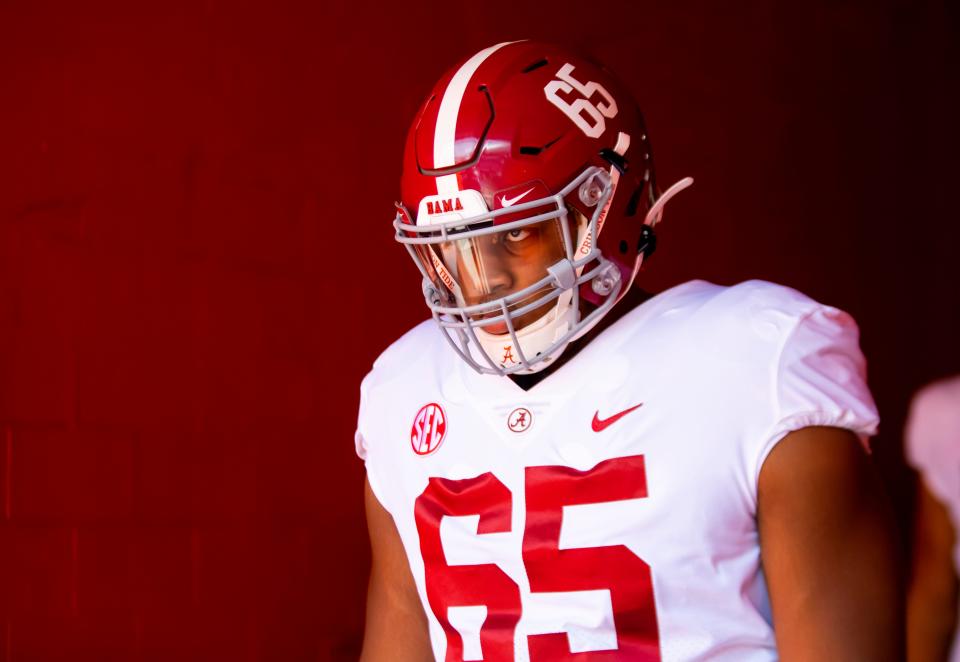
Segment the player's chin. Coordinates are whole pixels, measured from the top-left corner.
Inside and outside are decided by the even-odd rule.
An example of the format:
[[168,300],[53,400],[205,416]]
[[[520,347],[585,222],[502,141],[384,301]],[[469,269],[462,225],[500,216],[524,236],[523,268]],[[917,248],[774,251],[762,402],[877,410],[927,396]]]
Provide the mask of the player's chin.
[[507,326],[505,322],[499,322],[487,325],[481,327],[483,331],[489,334],[494,335],[508,335],[509,331]]
[[[548,304],[522,315],[518,318],[510,318],[515,331],[518,332],[535,322],[543,316],[549,313],[554,304]],[[500,321],[483,324],[483,318],[475,321],[478,327],[488,334],[495,335],[509,336],[509,331],[508,326],[505,321]],[[501,315],[497,314],[489,317],[498,317]]]
[[[509,335],[509,330],[506,321],[502,320],[501,313],[497,312],[484,315],[473,319],[474,326],[486,333],[492,335]],[[512,321],[515,330],[517,328],[518,320],[514,319]],[[489,321],[497,319],[501,317],[500,321]]]

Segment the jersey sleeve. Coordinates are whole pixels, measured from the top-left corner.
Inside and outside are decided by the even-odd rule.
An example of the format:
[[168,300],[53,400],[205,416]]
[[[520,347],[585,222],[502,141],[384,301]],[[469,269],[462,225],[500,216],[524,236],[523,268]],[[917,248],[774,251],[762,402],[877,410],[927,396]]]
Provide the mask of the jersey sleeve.
[[960,444],[960,377],[952,381],[934,384],[921,390],[912,401],[905,432],[905,451],[908,462],[919,472],[926,486],[943,503],[952,503],[960,492]]
[[369,422],[370,410],[369,393],[371,374],[365,377],[360,386],[360,400],[357,423],[354,437],[356,454],[365,463],[367,479],[373,492],[382,503],[382,494],[376,472],[371,471],[371,461],[367,427]]
[[776,444],[789,433],[810,426],[828,426],[848,429],[857,434],[868,450],[867,439],[876,433],[879,417],[866,380],[866,361],[859,347],[859,329],[851,316],[835,308],[819,305],[801,316],[784,341],[777,365],[773,398],[775,408],[772,428],[761,444],[757,459],[755,480],[759,478],[759,471],[766,457]]

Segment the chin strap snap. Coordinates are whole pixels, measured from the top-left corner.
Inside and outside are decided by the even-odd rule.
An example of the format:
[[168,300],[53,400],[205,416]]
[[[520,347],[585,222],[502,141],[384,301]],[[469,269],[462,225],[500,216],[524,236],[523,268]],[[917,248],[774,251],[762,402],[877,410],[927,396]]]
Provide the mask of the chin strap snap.
[[657,237],[651,225],[643,225],[641,229],[641,234],[637,246],[637,253],[643,255],[645,259],[650,257],[655,251],[657,243]]

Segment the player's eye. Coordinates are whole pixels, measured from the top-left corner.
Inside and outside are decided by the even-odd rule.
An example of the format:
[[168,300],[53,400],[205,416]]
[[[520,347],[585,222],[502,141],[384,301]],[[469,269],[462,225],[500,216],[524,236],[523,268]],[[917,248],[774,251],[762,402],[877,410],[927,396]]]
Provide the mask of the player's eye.
[[531,230],[518,228],[508,232],[506,238],[507,242],[520,242],[531,237],[533,233]]

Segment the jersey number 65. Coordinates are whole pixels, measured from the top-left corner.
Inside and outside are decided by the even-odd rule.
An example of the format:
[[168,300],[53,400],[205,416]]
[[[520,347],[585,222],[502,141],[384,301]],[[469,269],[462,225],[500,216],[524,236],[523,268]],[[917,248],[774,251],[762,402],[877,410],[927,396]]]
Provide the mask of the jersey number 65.
[[[561,550],[559,545],[564,506],[599,503],[648,497],[643,455],[605,460],[587,472],[561,466],[528,467],[525,471],[526,521],[522,544],[522,560],[533,593],[609,590],[617,642],[617,649],[572,653],[565,632],[529,635],[527,639],[531,661],[587,660],[660,660],[657,620],[649,565],[623,545]],[[444,516],[479,516],[478,534],[510,532],[513,497],[508,488],[490,472],[461,481],[432,477],[415,505],[415,516],[425,568],[426,592],[431,608],[447,636],[447,662],[464,659],[464,644],[460,632],[449,622],[449,607],[485,605],[487,613],[479,632],[483,660],[513,660],[515,631],[523,609],[518,585],[497,564],[448,565],[441,542],[440,523]]]

